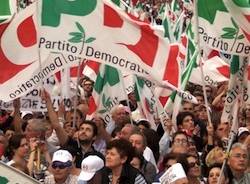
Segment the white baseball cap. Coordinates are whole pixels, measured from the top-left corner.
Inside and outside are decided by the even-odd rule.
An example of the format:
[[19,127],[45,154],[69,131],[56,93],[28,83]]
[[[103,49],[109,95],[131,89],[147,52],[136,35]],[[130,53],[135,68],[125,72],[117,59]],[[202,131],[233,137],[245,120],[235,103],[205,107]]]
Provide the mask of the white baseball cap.
[[56,161],[65,163],[69,161],[73,162],[71,161],[73,161],[72,155],[66,150],[57,150],[59,151],[54,152],[52,160],[52,162],[55,162]]
[[244,127],[240,127],[238,130],[237,138],[238,137],[240,137],[243,133],[247,133],[250,134],[250,130],[249,132],[248,128]]
[[104,167],[104,161],[99,157],[95,155],[89,155],[89,156],[83,159],[81,164],[81,168],[82,170],[78,178],[78,182],[80,180],[86,181],[89,181],[95,174],[98,171]]

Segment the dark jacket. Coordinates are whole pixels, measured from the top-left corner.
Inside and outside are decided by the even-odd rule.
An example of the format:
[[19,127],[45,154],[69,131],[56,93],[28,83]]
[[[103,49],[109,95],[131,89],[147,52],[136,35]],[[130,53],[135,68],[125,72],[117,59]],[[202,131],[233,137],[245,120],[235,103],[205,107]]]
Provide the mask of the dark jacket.
[[[137,176],[140,175],[144,177],[139,170],[133,167],[129,164],[124,164],[123,169],[122,167],[122,172],[119,180],[119,184],[134,184]],[[102,180],[102,184],[107,184],[111,183],[109,176],[112,175],[112,172],[109,168],[105,168],[103,174]],[[146,182],[144,178],[145,184]]]

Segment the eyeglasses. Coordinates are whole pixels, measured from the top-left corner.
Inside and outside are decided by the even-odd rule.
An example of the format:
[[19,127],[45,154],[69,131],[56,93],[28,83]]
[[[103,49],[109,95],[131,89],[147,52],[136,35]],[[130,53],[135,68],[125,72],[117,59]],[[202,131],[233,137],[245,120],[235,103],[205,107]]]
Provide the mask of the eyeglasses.
[[200,163],[198,162],[192,162],[188,164],[190,168],[195,167],[195,165],[200,166]]
[[177,144],[185,145],[189,142],[187,140],[183,139],[178,139],[174,140],[174,143]]
[[239,158],[248,159],[247,154],[232,154],[231,156],[239,159]]
[[55,161],[57,162],[53,162],[51,167],[54,169],[59,168],[60,169],[64,169],[71,166],[72,164],[73,163],[69,161],[64,163],[63,162],[59,162]]

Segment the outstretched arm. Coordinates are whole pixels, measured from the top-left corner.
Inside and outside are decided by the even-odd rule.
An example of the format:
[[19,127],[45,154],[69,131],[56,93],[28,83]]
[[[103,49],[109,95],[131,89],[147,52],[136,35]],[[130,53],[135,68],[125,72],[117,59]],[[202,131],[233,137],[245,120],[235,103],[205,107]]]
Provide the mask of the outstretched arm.
[[56,131],[56,134],[59,140],[60,144],[61,145],[65,145],[68,141],[68,136],[66,132],[60,124],[58,118],[58,117],[55,111],[54,110],[52,102],[49,94],[44,89],[42,90],[41,91],[41,98],[46,102],[46,106],[47,108],[50,121],[51,124],[53,129]]

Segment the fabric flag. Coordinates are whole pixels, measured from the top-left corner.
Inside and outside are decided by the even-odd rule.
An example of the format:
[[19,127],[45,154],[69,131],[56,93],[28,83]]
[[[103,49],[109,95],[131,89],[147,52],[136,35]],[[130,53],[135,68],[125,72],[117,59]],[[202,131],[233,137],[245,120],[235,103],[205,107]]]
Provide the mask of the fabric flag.
[[107,65],[102,65],[100,66],[100,70],[94,85],[92,96],[89,101],[89,107],[88,118],[89,120],[94,113],[99,113],[105,121],[105,123],[109,123],[111,120],[110,110],[116,105],[118,105],[120,101],[126,100],[126,95],[122,82],[122,78],[120,73],[117,69]]
[[245,35],[249,42],[250,42],[250,4],[249,0],[240,0],[242,1],[236,0],[223,0],[224,3],[229,12],[230,13],[237,24],[239,24],[239,26],[242,30],[243,29]]
[[246,74],[244,75],[243,88],[243,102],[246,104],[250,104],[250,57],[248,57],[248,65]]
[[38,59],[37,36],[36,38],[37,33],[35,27],[36,18],[33,17],[36,11],[36,5],[35,3],[30,6],[17,14],[12,20],[11,22],[5,22],[0,25],[0,86],[1,93],[0,95],[0,99],[6,102],[25,95],[43,83],[41,82],[45,80],[51,75],[61,70],[67,66],[71,66],[75,61],[78,61],[78,59],[72,55],[53,52],[46,55],[41,54],[41,65]]
[[89,77],[92,81],[96,81],[97,76],[99,72],[99,69],[101,64],[97,62],[93,61],[87,60],[84,66],[82,73],[83,75]]
[[[78,9],[72,5],[72,2],[67,1],[67,5],[71,5],[70,14],[64,14],[65,19],[58,17],[59,18],[49,19],[49,15],[56,13],[49,7],[58,6],[64,6],[61,4],[57,4],[53,1],[49,1],[51,4],[39,0],[39,2],[43,8],[41,13],[42,15],[41,35],[39,43],[41,50],[48,52],[52,50],[59,52],[62,52],[58,47],[49,47],[46,43],[50,43],[64,39],[65,43],[69,44],[69,50],[64,49],[63,52],[69,52],[75,55],[81,55],[81,57],[106,63],[124,70],[141,75],[147,78],[149,73],[156,80],[161,81],[164,77],[165,68],[161,66],[169,60],[169,52],[173,46],[178,55],[178,45],[169,45],[169,43],[147,24],[136,19],[121,11],[114,5],[108,1],[104,0],[105,1],[90,1],[88,4],[90,9],[82,16],[71,16],[78,13],[74,12]],[[60,34],[55,33],[60,30]]]
[[176,22],[180,15],[181,15],[182,11],[182,6],[181,8],[180,4],[178,0],[173,0],[171,3],[171,10],[170,15],[172,15],[171,18],[173,22]]
[[[191,96],[181,96],[176,94],[178,93],[173,92],[168,100],[168,101],[164,108],[165,108],[167,112],[171,112],[172,116],[172,121],[176,126],[176,117],[179,111],[181,103],[182,100],[189,101],[191,101],[191,103],[197,104],[197,102],[196,98],[191,98]],[[187,82],[188,82],[191,74],[194,68],[197,67],[197,64],[196,64],[198,52],[196,50],[196,53],[195,51],[191,60],[188,64],[186,68],[181,77],[181,83],[180,88],[183,90],[185,90]]]
[[[136,18],[121,11],[111,2],[104,0],[103,1],[91,0],[83,1],[87,5],[82,7],[82,0],[70,1],[65,1],[46,0],[33,3],[22,11],[7,25],[1,25],[1,58],[1,62],[0,75],[3,75],[0,88],[5,88],[5,93],[1,95],[1,99],[6,101],[11,100],[27,93],[37,85],[37,82],[29,81],[32,77],[28,75],[21,77],[24,73],[34,73],[34,70],[39,68],[38,53],[39,51],[42,67],[47,69],[44,78],[77,61],[79,56],[88,59],[111,65],[122,70],[137,74],[154,80],[160,83],[167,78],[165,74],[168,66],[167,62],[178,56],[179,48],[178,44],[169,45],[168,41],[164,39],[159,31],[155,30],[145,23],[137,20]],[[58,56],[60,59],[54,67],[50,67],[44,63],[53,63]],[[171,82],[169,85],[168,81],[164,81],[164,86],[169,86],[171,89],[178,90]],[[17,74],[19,74],[18,82],[8,84],[11,79],[17,81]],[[53,59],[48,61],[49,56]],[[169,54],[174,51],[176,54]],[[55,9],[60,10],[55,12]],[[59,70],[58,66],[62,67]]]
[[9,0],[1,0],[0,13],[0,23],[7,19],[9,19],[13,13],[14,13],[16,8],[14,2],[15,1]]
[[248,60],[248,58],[246,57],[241,57],[234,55],[232,58],[232,60],[230,66],[230,77],[227,95],[225,101],[224,107],[221,119],[222,122],[230,122],[230,116],[232,116],[232,110],[235,103],[237,99],[241,100],[242,102],[242,98],[240,98],[240,94],[243,98],[242,93],[243,95],[243,85],[244,75],[247,74]]
[[135,93],[139,110],[139,111],[144,117],[146,119],[150,122],[150,125],[152,129],[156,130],[155,117],[158,117],[157,112],[157,106],[156,97],[150,88],[148,88],[143,79],[135,76]]
[[[225,62],[218,56],[215,56],[210,59],[205,61],[203,61],[203,63],[204,79],[203,79],[206,85],[217,86],[219,82],[227,81],[229,80],[230,72],[230,65]],[[202,78],[197,76],[201,76],[201,71],[200,67],[195,67],[197,68],[194,68],[189,81],[195,84],[202,85],[203,83]]]
[[[225,5],[222,0],[199,0],[198,3],[199,32],[200,40],[202,46],[207,46],[213,49],[223,52],[223,53],[247,56],[249,55],[250,43],[247,37],[244,33],[240,27],[242,21],[238,23],[238,18],[243,16],[235,16],[236,11],[233,15],[229,13]],[[243,10],[241,3],[237,3],[239,6],[238,10]],[[249,22],[245,26],[249,27]],[[237,0],[233,2],[238,2]],[[244,17],[245,23],[246,21]],[[237,18],[237,20],[234,19]],[[246,31],[248,30],[243,30]]]

